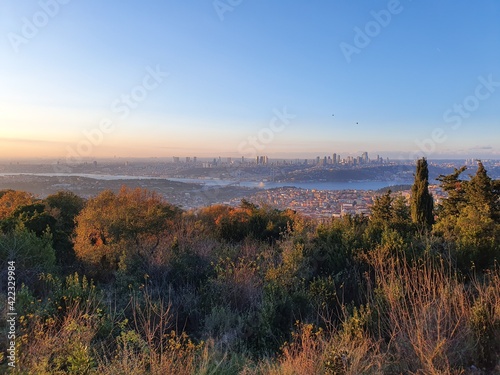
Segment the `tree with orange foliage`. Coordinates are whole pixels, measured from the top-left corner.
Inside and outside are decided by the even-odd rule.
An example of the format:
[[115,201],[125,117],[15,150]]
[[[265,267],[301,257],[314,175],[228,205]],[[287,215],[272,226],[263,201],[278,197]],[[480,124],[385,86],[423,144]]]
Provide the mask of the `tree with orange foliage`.
[[9,217],[18,207],[32,204],[35,200],[34,196],[30,193],[22,191],[4,190],[0,192],[0,220],[3,220]]
[[241,241],[247,237],[251,237],[259,240],[274,241],[280,238],[281,234],[289,228],[292,228],[295,220],[295,213],[288,209],[284,211],[265,206],[261,207],[242,199],[240,207],[233,207],[218,205],[204,208],[199,211],[199,218],[221,239],[236,242]]
[[108,278],[112,272],[118,270],[120,264],[125,264],[133,258],[139,258],[146,262],[161,244],[163,234],[173,226],[174,221],[180,217],[181,210],[165,202],[163,198],[155,193],[140,188],[133,190],[123,187],[118,194],[108,190],[89,200],[86,206],[76,218],[77,227],[74,247],[77,257],[89,266],[89,271],[99,271],[104,278]]

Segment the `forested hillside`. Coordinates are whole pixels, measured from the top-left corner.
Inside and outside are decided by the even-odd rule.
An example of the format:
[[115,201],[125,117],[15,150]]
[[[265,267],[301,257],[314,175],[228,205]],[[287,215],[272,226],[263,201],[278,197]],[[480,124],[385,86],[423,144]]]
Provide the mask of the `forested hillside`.
[[[479,161],[477,172],[466,179],[466,167],[438,179],[449,198],[436,205],[428,191],[427,160],[418,160],[410,202],[390,191],[377,197],[370,216],[347,216],[324,223],[303,217],[290,210],[280,210],[243,201],[239,208],[217,205],[194,211],[182,211],[151,191],[123,187],[119,193],[105,191],[87,201],[70,192],[60,192],[43,200],[21,191],[0,191],[0,229],[1,315],[8,316],[7,284],[9,265],[15,264],[17,328],[15,367],[9,366],[7,339],[0,341],[0,372],[11,371],[15,374],[467,374],[500,374],[500,250],[500,181],[491,179]],[[2,339],[7,337],[9,326],[3,318],[0,327]]]

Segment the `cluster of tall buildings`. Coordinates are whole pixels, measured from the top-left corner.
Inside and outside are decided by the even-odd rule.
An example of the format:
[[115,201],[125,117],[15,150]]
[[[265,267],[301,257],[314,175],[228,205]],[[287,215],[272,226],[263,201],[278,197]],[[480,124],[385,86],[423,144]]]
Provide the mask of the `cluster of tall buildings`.
[[256,164],[259,165],[267,165],[269,161],[267,156],[257,156],[256,159]]
[[[196,156],[192,157],[187,156],[186,158],[185,156],[185,162],[188,163],[197,163],[197,161],[198,161]],[[179,163],[181,159],[182,158],[174,156],[173,158],[173,162],[175,163]]]
[[360,165],[372,163],[382,163],[385,161],[378,154],[376,159],[372,160],[368,157],[368,152],[364,152],[359,156],[355,157],[349,156],[346,158],[341,158],[340,154],[335,153],[331,156],[325,156],[321,159],[318,155],[316,158],[316,164],[319,165]]
[[[367,151],[363,153],[357,157],[353,156],[349,156],[342,158],[340,154],[334,153],[333,154],[322,158],[318,156],[314,160],[309,159],[283,160],[284,161],[275,160],[271,163],[276,165],[283,164],[293,164],[318,165],[339,165],[354,166],[370,164],[381,164],[390,162],[388,158],[385,160],[378,155],[377,155],[376,159],[370,159]],[[260,155],[247,160],[243,155],[241,158],[234,158],[228,157],[224,159],[220,157],[214,159],[210,161],[206,160],[202,163],[204,167],[213,167],[223,165],[232,165],[251,164],[262,165],[262,166],[271,164],[267,155]],[[196,157],[185,157],[185,163],[196,164],[199,159]],[[173,156],[173,163],[180,163],[182,158]],[[184,158],[182,160],[184,163]]]

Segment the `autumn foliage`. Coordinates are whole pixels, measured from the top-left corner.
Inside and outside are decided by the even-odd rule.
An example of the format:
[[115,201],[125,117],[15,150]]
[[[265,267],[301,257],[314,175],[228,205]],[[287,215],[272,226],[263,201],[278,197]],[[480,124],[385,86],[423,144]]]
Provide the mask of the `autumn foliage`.
[[[424,172],[413,191],[421,195],[410,204],[402,197],[389,192],[376,199],[370,216],[348,216],[321,222],[284,210],[244,201],[237,207],[216,205],[186,212],[166,202],[160,195],[143,189],[104,191],[87,201],[66,191],[41,199],[24,192],[0,191],[0,265],[3,273],[8,259],[17,261],[18,354],[15,374],[420,374],[498,374],[500,370],[500,272],[497,261],[500,257],[500,182],[491,179],[481,163],[473,176],[461,179],[464,167],[438,179],[449,197],[433,207],[432,217]],[[4,343],[0,342],[0,371],[7,370]],[[5,317],[5,291],[2,283],[1,312]],[[1,335],[8,327],[0,322]]]
[[139,189],[133,190],[123,187],[118,194],[109,191],[105,191],[96,197],[88,201],[86,206],[76,219],[75,253],[91,273],[102,276],[109,275],[114,271],[118,270],[120,261],[125,262],[132,257],[146,258],[156,251],[162,243],[162,236],[172,229],[174,222],[180,218],[180,210],[164,201],[161,197],[154,193]]

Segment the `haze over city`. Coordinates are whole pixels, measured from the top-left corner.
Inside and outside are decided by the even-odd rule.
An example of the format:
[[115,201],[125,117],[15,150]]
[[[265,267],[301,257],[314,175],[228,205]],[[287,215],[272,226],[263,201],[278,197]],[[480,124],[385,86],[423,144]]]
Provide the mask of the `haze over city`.
[[195,155],[199,157],[219,156],[250,157],[259,152],[276,158],[314,157],[335,152],[356,155],[365,150],[394,158],[498,158],[500,147],[499,105],[500,93],[500,4],[493,0],[477,2],[455,1],[428,2],[396,1],[335,1],[277,3],[260,1],[208,1],[195,3],[176,1],[124,2],[114,1],[52,1],[3,2],[0,6],[2,58],[0,62],[0,158],[67,158],[72,152],[83,157],[163,157]]

